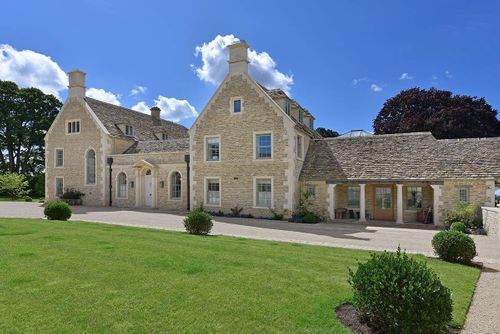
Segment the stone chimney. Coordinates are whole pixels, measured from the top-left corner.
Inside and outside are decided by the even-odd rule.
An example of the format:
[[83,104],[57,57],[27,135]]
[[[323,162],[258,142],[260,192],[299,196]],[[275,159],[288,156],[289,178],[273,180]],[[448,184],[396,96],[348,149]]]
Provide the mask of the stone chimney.
[[85,79],[86,73],[80,70],[76,69],[69,72],[69,84],[68,88],[69,88],[68,98],[75,97],[85,98],[86,87],[85,84]]
[[244,40],[228,45],[229,53],[229,75],[239,74],[246,73],[248,74],[248,62],[249,64],[248,55],[248,50],[249,46]]
[[157,106],[153,106],[150,110],[151,114],[151,117],[154,119],[158,120],[160,119],[160,115],[161,109],[158,107]]

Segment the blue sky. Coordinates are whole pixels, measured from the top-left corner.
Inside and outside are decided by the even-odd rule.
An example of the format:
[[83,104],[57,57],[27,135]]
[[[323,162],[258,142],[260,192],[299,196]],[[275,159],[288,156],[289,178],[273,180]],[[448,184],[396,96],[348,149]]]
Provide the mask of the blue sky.
[[[0,79],[12,79],[23,85],[34,84],[65,98],[65,79],[61,74],[77,67],[87,72],[87,88],[94,88],[93,94],[116,100],[123,106],[141,110],[157,103],[167,111],[163,115],[189,126],[217,88],[215,84],[226,67],[220,45],[236,38],[246,40],[254,51],[255,69],[266,82],[287,89],[293,97],[316,116],[316,125],[331,128],[340,132],[361,128],[371,130],[373,120],[386,99],[409,87],[437,87],[459,93],[485,97],[495,109],[500,109],[500,1],[326,1],[322,3],[286,1],[140,1],[136,2],[87,0],[83,1],[4,1],[0,15]],[[206,57],[206,68],[201,57]]]

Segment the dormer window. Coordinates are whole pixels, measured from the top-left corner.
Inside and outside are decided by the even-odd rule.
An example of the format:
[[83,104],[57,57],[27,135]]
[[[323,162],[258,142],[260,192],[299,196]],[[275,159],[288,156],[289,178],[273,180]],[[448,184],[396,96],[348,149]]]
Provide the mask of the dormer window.
[[231,100],[230,105],[231,113],[236,114],[240,114],[243,110],[243,99],[240,97],[232,97]]
[[161,136],[162,140],[167,140],[168,139],[168,135],[166,133],[162,133]]
[[303,124],[304,115],[303,110],[299,110],[298,115],[298,122],[302,124]]
[[313,118],[310,118],[310,120],[309,124],[310,122],[309,127],[312,129],[314,129],[314,122]]
[[290,116],[291,109],[291,105],[289,100],[284,100],[284,110],[288,116],[289,114]]
[[133,127],[130,125],[125,125],[125,135],[129,136],[133,136],[134,135],[133,131]]

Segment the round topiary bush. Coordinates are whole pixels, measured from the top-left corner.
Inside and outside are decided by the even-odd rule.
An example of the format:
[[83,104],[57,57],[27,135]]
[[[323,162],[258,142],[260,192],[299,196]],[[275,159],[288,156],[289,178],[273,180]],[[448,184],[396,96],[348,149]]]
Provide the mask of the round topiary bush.
[[463,263],[467,264],[477,255],[474,241],[471,237],[461,232],[451,230],[449,231],[441,231],[434,236],[432,240],[432,244],[436,254],[443,260],[451,262]]
[[311,223],[313,224],[318,222],[319,221],[319,217],[315,214],[310,212],[308,212],[304,215],[303,220],[303,222],[306,223]]
[[467,228],[465,224],[461,222],[455,222],[450,225],[450,230],[452,231],[456,231],[464,233],[466,232],[466,228]]
[[47,204],[44,210],[44,213],[46,217],[50,220],[60,220],[64,221],[68,220],[71,216],[72,215],[72,211],[68,204],[64,202],[60,201],[56,201],[58,202],[51,202]]
[[196,210],[189,213],[184,220],[184,224],[186,231],[191,234],[204,235],[209,234],[213,226],[212,220],[210,215],[205,212],[198,210]]
[[437,275],[423,262],[417,261],[409,257],[398,248],[397,253],[390,253],[386,252],[377,254],[372,253],[370,259],[364,263],[360,263],[355,273],[349,269],[349,282],[354,291],[354,305],[359,313],[361,321],[365,323],[376,332],[392,334],[392,333],[405,334],[438,333],[445,329],[447,324],[452,318],[452,301],[449,289],[442,285]]

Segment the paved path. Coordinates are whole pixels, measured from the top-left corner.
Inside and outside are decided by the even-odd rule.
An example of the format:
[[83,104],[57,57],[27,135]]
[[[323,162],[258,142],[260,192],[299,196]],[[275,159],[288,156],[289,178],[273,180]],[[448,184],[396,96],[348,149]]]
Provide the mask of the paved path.
[[[217,217],[212,233],[222,235],[235,236],[267,240],[283,241],[309,244],[371,250],[395,250],[399,245],[408,252],[419,253],[429,256],[433,255],[431,240],[437,231],[421,229],[362,225],[350,223],[320,224],[312,225],[253,219]],[[463,333],[500,333],[500,243],[485,236],[473,236],[478,250],[478,256],[475,260],[485,263],[485,268],[479,280]],[[93,222],[180,231],[184,230],[182,222],[184,217],[182,213],[176,214],[161,212],[152,210],[144,211],[102,207],[74,207],[72,219]],[[43,217],[43,206],[38,203],[10,202],[0,202],[0,217],[37,218]]]

